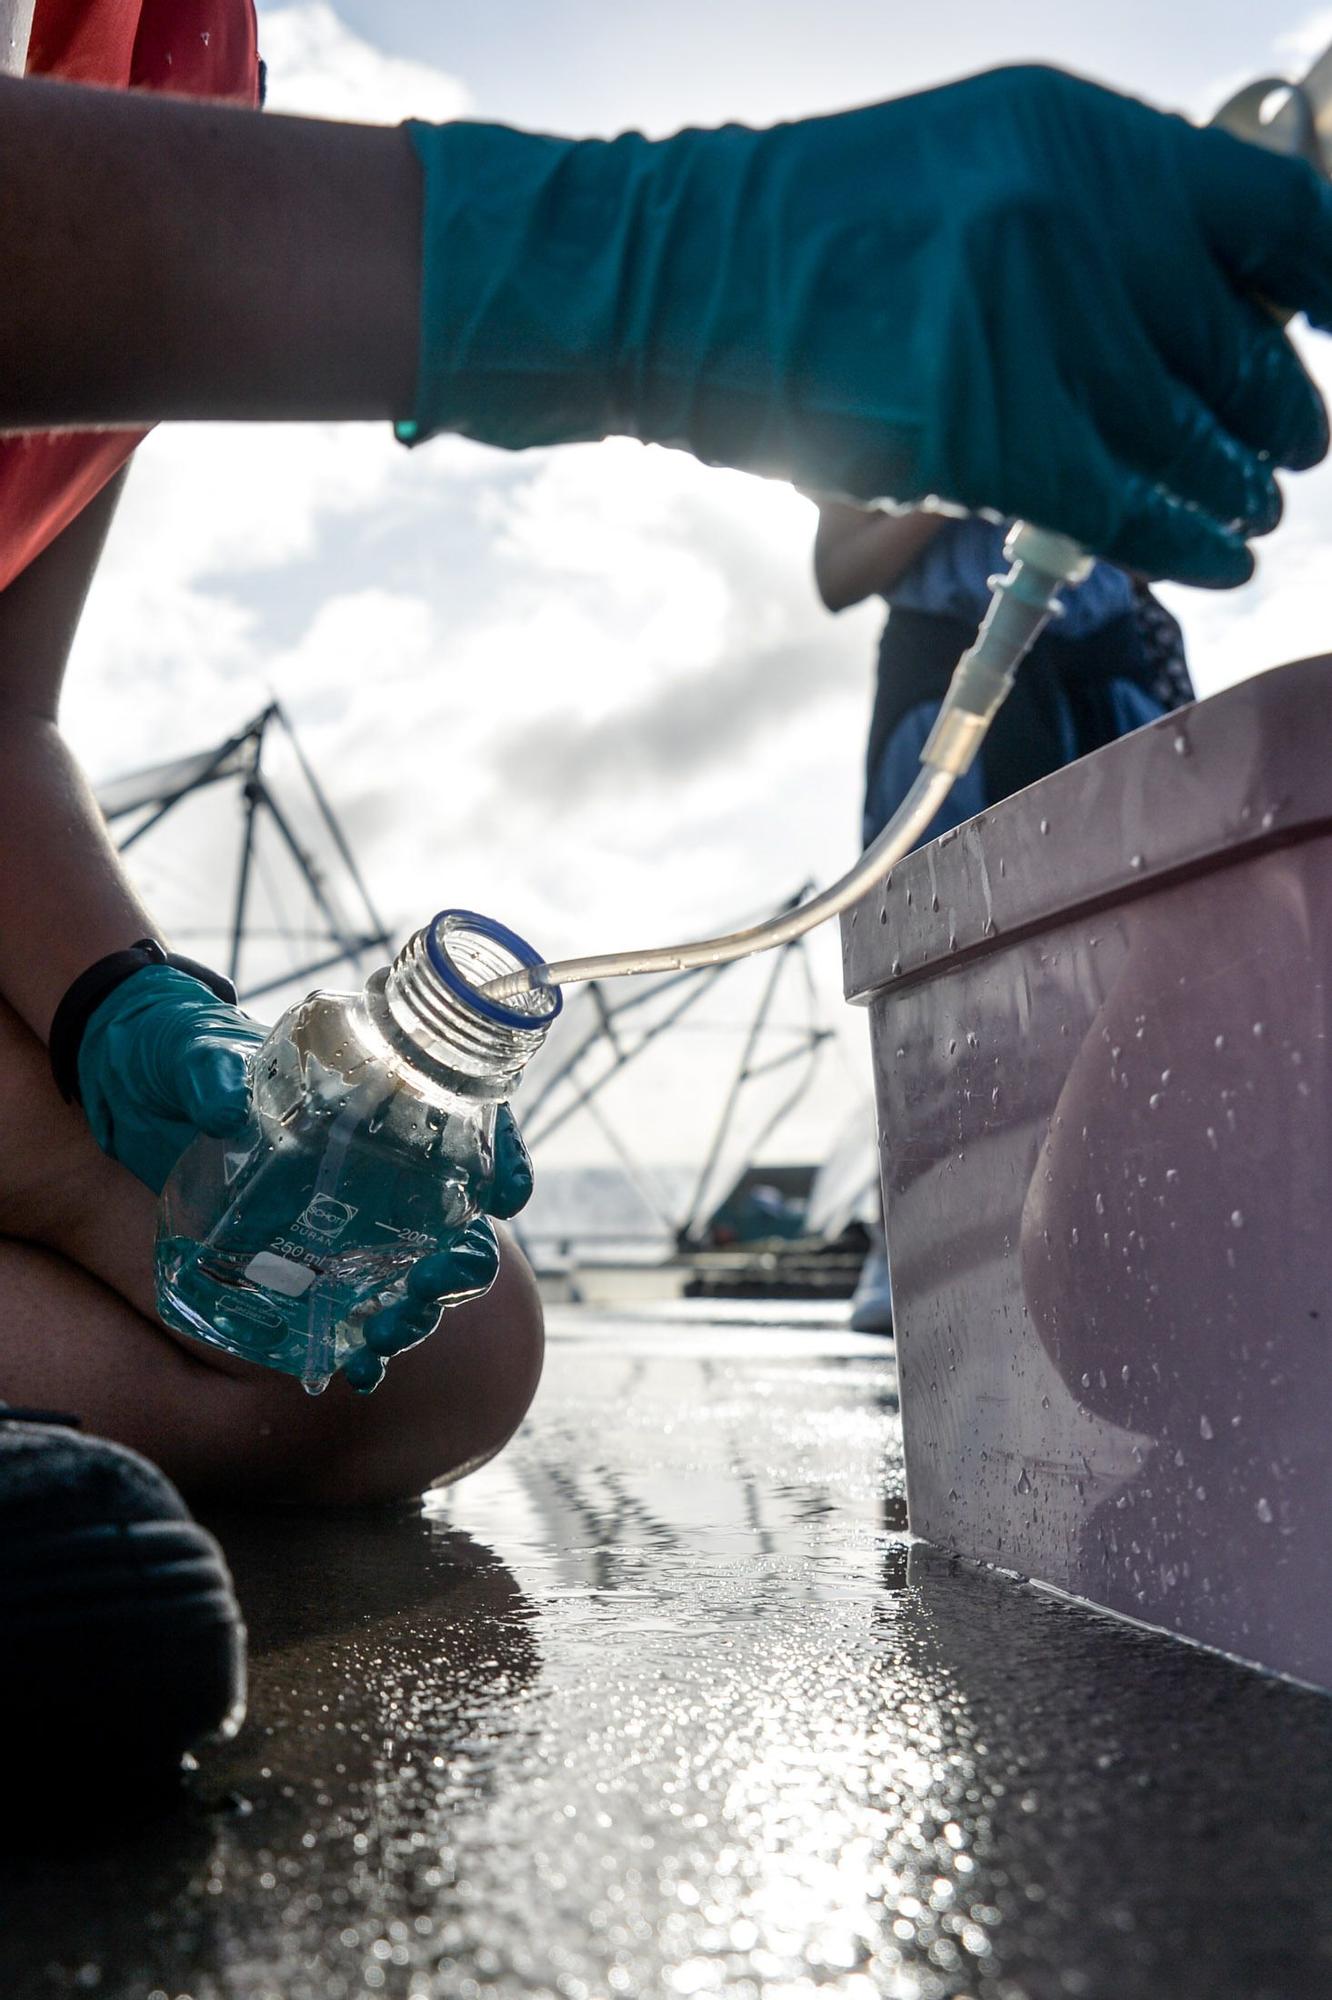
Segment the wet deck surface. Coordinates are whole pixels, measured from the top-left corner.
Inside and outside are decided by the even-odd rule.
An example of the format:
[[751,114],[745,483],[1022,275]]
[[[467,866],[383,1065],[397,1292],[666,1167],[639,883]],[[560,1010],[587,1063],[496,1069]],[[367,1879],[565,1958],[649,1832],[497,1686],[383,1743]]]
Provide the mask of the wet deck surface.
[[0,1863],[0,1990],[7,1999],[72,1993],[154,2000],[333,2000],[355,1995],[602,2000],[602,1996],[801,1996],[1271,2000],[1332,1993],[1332,1702],[907,1546],[892,1349],[794,1316],[774,1327],[760,1306],[724,1318],[557,1314],[546,1381],[532,1421],[504,1458],[419,1514],[248,1519],[220,1523],[252,1627],[252,1717],[236,1744],[205,1762],[193,1801],[168,1819],[71,1854]]

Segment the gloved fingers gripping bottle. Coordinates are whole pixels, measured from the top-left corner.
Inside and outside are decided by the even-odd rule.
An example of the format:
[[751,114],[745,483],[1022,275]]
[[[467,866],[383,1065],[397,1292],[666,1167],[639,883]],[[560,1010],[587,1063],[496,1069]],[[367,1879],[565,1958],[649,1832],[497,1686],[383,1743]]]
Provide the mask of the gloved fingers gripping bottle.
[[511,1003],[495,1003],[478,990],[492,979],[539,962],[537,954],[504,926],[468,911],[450,910],[416,933],[391,966],[374,973],[360,994],[315,992],[283,1015],[251,1058],[251,1109],[244,1128],[225,1138],[201,1135],[182,1153],[162,1192],[156,1258],[158,1308],[168,1324],[237,1355],[298,1376],[314,1394],[342,1367],[355,1387],[372,1388],[382,1374],[382,1358],[427,1337],[444,1308],[481,1294],[494,1277],[498,1257],[485,1213],[513,1213],[530,1189],[530,1169],[505,1103],[563,1004],[558,989],[543,986]]

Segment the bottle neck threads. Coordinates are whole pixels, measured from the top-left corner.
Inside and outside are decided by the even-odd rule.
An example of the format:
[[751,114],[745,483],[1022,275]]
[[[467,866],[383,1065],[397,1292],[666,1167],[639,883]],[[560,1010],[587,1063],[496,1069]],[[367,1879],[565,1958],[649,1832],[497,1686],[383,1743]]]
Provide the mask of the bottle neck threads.
[[423,1057],[480,1087],[478,1095],[507,1096],[562,1007],[560,989],[542,985],[497,1003],[479,991],[487,982],[542,962],[537,952],[503,926],[469,911],[445,911],[411,938],[383,976],[383,1001],[398,1029]]

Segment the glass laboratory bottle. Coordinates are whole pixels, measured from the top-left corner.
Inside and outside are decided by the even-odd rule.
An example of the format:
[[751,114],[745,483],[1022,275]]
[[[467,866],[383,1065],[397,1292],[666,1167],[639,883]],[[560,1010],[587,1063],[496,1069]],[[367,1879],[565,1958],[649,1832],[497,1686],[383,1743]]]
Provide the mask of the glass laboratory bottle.
[[167,1324],[237,1355],[295,1375],[316,1394],[362,1339],[365,1318],[403,1297],[412,1264],[481,1212],[494,1167],[495,1120],[562,1004],[558,988],[538,987],[498,1004],[477,990],[490,980],[542,961],[508,928],[475,913],[450,909],[415,934],[390,966],[373,973],[361,994],[315,992],[284,1014],[252,1057],[252,1111],[246,1128],[226,1140],[200,1135],[181,1155],[164,1189],[159,1210],[156,1258],[157,1304]]

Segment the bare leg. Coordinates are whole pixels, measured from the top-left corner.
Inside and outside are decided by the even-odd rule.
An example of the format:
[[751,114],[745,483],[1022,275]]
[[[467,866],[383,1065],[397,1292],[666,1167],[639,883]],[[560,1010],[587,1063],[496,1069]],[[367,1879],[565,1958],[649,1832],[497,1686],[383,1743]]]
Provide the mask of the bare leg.
[[435,1480],[457,1477],[497,1452],[520,1421],[537,1386],[542,1356],[541,1312],[531,1275],[521,1254],[505,1240],[500,1276],[486,1298],[450,1312],[440,1333],[392,1364],[386,1383],[370,1398],[358,1397],[337,1380],[319,1400],[307,1397],[295,1381],[176,1338],[158,1322],[152,1306],[151,1254],[155,1203],[150,1193],[96,1148],[80,1115],[63,1105],[50,1079],[42,1046],[12,1011],[0,1003],[0,1130],[8,1136],[0,1168],[0,1399],[77,1411],[89,1429],[144,1451],[191,1495],[349,1502],[418,1493]]

